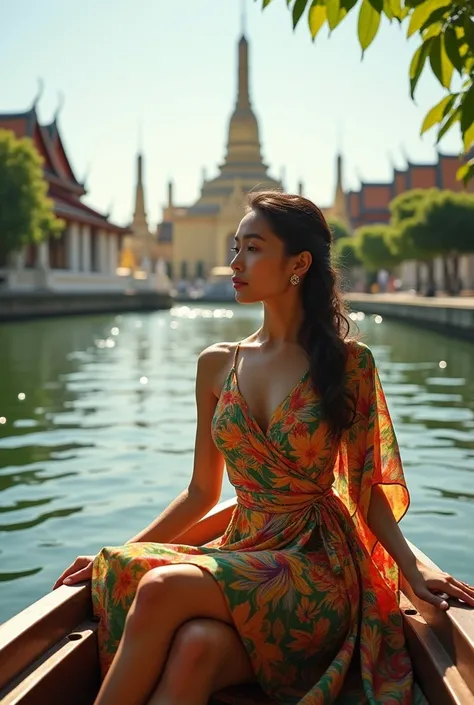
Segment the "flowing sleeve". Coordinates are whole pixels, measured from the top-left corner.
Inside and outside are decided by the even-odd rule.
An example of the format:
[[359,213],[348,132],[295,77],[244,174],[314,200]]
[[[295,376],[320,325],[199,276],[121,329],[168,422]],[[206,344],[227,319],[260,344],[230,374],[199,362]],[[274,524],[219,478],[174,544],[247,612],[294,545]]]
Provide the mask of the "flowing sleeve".
[[372,533],[367,523],[367,519],[372,489],[375,485],[380,485],[398,523],[409,507],[409,494],[407,489],[397,440],[373,355],[368,347],[359,343],[351,343],[347,366],[347,387],[356,402],[356,414],[354,422],[342,437],[336,462],[334,486],[352,517],[358,534],[381,574],[393,590],[398,590],[398,566]]

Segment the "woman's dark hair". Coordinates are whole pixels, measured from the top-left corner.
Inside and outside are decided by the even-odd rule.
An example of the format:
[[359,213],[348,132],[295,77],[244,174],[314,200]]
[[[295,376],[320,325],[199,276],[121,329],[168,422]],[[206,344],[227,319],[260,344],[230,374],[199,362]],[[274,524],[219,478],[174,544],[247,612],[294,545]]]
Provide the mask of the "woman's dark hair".
[[304,317],[299,334],[299,342],[309,356],[311,380],[322,397],[323,412],[332,432],[338,437],[352,424],[354,416],[353,401],[348,395],[345,385],[345,372],[347,357],[347,346],[345,342],[349,334],[350,326],[340,291],[338,275],[331,260],[332,233],[321,210],[305,197],[273,191],[249,193],[250,209],[260,213],[265,219],[274,233],[284,244],[286,256],[292,256],[307,250],[312,256],[312,263],[302,282],[302,298]]

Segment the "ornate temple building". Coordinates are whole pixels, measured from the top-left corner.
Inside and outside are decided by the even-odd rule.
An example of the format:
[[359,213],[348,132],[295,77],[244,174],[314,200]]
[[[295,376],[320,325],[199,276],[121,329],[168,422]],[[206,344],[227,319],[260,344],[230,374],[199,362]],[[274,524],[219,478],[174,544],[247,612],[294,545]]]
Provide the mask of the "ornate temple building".
[[25,112],[12,114],[0,114],[0,129],[12,131],[18,138],[29,137],[43,159],[43,173],[48,185],[48,195],[53,201],[55,214],[65,222],[65,229],[59,238],[51,238],[38,245],[31,245],[18,254],[15,270],[8,269],[5,262],[0,262],[0,274],[2,279],[8,278],[10,287],[22,289],[46,288],[61,290],[98,290],[123,287],[120,279],[116,274],[123,236],[130,230],[111,223],[109,218],[83,203],[81,199],[86,193],[85,186],[76,178],[64,146],[56,117],[50,124],[41,125],[38,119],[35,100],[33,106]]
[[242,217],[246,192],[269,189],[281,189],[281,182],[268,174],[268,166],[264,163],[261,151],[258,122],[252,108],[249,89],[249,47],[247,39],[243,33],[238,44],[238,68],[236,105],[229,122],[226,156],[217,177],[210,180],[204,179],[199,199],[191,206],[174,205],[172,184],[169,184],[167,205],[163,214],[163,219],[158,228],[159,255],[167,262],[169,272],[174,278],[191,279],[198,277],[207,277],[213,267],[227,265],[231,258],[231,241]]
[[[412,163],[408,161],[405,169],[393,169],[393,176],[390,182],[362,182],[359,189],[348,193],[346,197],[348,220],[352,228],[375,223],[388,223],[390,219],[389,203],[396,197],[407,190],[435,188],[456,191],[464,190],[463,183],[456,179],[456,173],[462,162],[458,156],[438,153],[437,163]],[[474,193],[474,179],[467,186],[467,192]]]
[[140,151],[137,156],[137,172],[135,196],[135,204],[132,222],[130,228],[131,233],[124,238],[120,266],[126,268],[133,270],[142,269],[146,271],[150,271],[154,270],[159,255],[156,235],[152,234],[149,229],[145,204],[145,199],[143,179],[143,156]]
[[[142,154],[138,155],[135,203],[131,236],[125,239],[126,246],[122,254],[122,265],[142,269],[144,260],[154,266],[157,260],[164,260],[169,277],[175,280],[191,280],[208,277],[213,268],[226,266],[231,259],[231,242],[243,213],[247,193],[251,191],[283,188],[282,181],[270,176],[262,157],[258,122],[252,107],[249,88],[249,44],[243,32],[238,45],[237,93],[235,107],[228,126],[226,155],[216,178],[209,180],[204,175],[199,198],[193,205],[177,205],[173,197],[173,183],[168,184],[168,200],[155,233],[150,234],[146,215],[142,169],[143,165]],[[463,189],[462,183],[456,180],[456,172],[461,163],[459,156],[438,153],[438,161],[432,164],[416,164],[408,161],[405,169],[394,169],[392,180],[387,182],[361,182],[359,189],[348,191],[344,188],[343,156],[339,153],[336,160],[336,184],[333,203],[322,210],[327,218],[341,221],[352,231],[360,226],[375,223],[387,223],[390,219],[389,203],[398,195],[410,189],[434,187],[459,191]],[[298,187],[299,195],[305,195],[302,182]],[[474,180],[468,185],[468,191],[474,192]]]

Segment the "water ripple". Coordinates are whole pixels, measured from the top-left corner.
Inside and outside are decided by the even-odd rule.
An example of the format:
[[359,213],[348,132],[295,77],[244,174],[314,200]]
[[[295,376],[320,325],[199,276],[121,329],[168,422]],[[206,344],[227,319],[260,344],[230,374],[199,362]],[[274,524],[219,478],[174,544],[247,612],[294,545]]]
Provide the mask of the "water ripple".
[[[8,419],[0,428],[1,531],[8,537],[1,546],[0,620],[14,614],[51,589],[56,577],[77,555],[97,552],[104,545],[118,545],[152,521],[188,483],[192,473],[196,415],[194,393],[197,354],[216,340],[239,340],[260,325],[261,307],[228,307],[216,309],[194,306],[147,314],[100,315],[2,325],[0,353],[0,415]],[[474,581],[474,568],[467,543],[474,531],[474,361],[473,345],[391,322],[366,317],[359,323],[364,340],[374,351],[398,436],[411,497],[411,508],[401,524],[406,535],[447,570],[466,580]],[[228,479],[224,478],[222,497],[226,499],[234,494]]]

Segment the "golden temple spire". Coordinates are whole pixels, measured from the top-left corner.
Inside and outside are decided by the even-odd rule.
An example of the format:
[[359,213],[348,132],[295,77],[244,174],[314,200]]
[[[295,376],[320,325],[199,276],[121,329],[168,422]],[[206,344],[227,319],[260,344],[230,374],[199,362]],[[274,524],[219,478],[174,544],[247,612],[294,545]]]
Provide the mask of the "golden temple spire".
[[336,187],[334,201],[334,205],[332,211],[333,217],[347,223],[348,219],[346,196],[343,185],[343,164],[342,155],[340,152],[337,157],[336,176]]
[[237,108],[250,108],[249,83],[249,73],[248,50],[248,43],[244,34],[242,34],[239,44],[238,55],[238,87]]
[[140,230],[144,227],[148,228],[145,207],[145,203],[143,181],[143,157],[140,151],[137,156],[137,177],[135,199],[135,204],[132,227],[134,231]]

